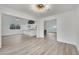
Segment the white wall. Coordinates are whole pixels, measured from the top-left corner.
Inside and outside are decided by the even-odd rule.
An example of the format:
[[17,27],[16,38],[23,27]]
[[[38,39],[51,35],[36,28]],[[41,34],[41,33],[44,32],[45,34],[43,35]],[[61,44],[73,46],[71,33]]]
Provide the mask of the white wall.
[[54,16],[49,18],[49,19],[56,18],[57,20],[57,40],[63,42],[76,45],[79,51],[79,9],[75,9],[75,10],[67,12],[61,14],[55,15]]
[[0,13],[0,49],[2,44],[1,43],[1,10]]
[[56,16],[57,20],[57,32],[58,36],[57,34],[58,41],[66,42],[67,43],[76,44],[76,41],[75,34],[76,36],[75,32],[75,28],[74,24],[75,18],[75,12],[73,11],[69,11],[71,12],[64,13]]
[[44,20],[42,19],[38,19],[37,22],[37,36],[35,37],[40,38],[44,38]]
[[[18,20],[16,22],[16,17],[11,16],[3,14],[2,15],[2,35],[9,35],[16,34],[20,34],[20,30],[11,30],[10,27],[11,24],[16,24],[14,25],[18,24],[21,25],[21,23],[24,24]],[[23,20],[23,19],[22,18],[22,20]]]
[[[74,11],[63,14],[59,16],[58,17],[57,19],[58,19],[58,23],[61,23],[60,25],[58,25],[58,28],[59,28],[58,30],[58,41],[67,42],[67,43],[75,44],[77,47],[79,52],[79,9],[76,10]],[[63,37],[59,39],[59,35],[60,37]],[[60,34],[63,34],[60,36]],[[61,20],[60,22],[59,20]],[[60,31],[59,30],[60,29]],[[59,19],[58,18],[59,18]],[[61,29],[60,28],[61,28]],[[61,32],[61,33],[60,32]]]
[[79,51],[79,6],[78,4],[78,8],[77,8],[75,13],[76,13],[75,17],[76,17],[74,22],[75,24],[75,25],[76,31],[75,29],[76,33],[76,40],[77,38],[76,42],[78,42],[76,44],[78,48]]

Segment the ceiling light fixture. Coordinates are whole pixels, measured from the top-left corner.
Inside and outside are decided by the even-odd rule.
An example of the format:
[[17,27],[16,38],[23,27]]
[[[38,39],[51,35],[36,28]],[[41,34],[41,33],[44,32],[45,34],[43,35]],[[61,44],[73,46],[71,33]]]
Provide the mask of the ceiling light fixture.
[[42,9],[46,6],[43,4],[38,4],[36,5],[38,9]]
[[33,4],[35,5],[31,5],[32,10],[36,12],[44,12],[50,9],[50,5],[46,4]]

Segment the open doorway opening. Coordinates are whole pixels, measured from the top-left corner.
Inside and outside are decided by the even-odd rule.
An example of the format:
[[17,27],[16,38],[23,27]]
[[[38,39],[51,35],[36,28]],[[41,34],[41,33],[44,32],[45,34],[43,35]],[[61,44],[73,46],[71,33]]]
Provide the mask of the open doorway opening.
[[49,39],[56,40],[57,40],[57,20],[55,19],[51,20],[46,20],[44,23],[44,36]]

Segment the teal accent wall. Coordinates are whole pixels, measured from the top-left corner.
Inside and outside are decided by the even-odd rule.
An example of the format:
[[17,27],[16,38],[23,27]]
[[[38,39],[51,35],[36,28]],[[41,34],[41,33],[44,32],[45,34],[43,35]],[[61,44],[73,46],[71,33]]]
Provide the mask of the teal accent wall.
[[47,21],[46,22],[47,31],[50,32],[56,32],[57,30],[58,29],[53,27],[56,26],[56,18],[55,20],[51,20]]

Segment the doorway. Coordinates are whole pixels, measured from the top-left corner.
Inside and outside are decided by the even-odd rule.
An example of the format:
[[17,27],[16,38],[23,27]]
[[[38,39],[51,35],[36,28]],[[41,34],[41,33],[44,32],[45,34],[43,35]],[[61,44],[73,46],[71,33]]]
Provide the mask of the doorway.
[[49,39],[56,40],[57,40],[57,20],[55,19],[51,20],[46,20],[44,23],[44,36]]

